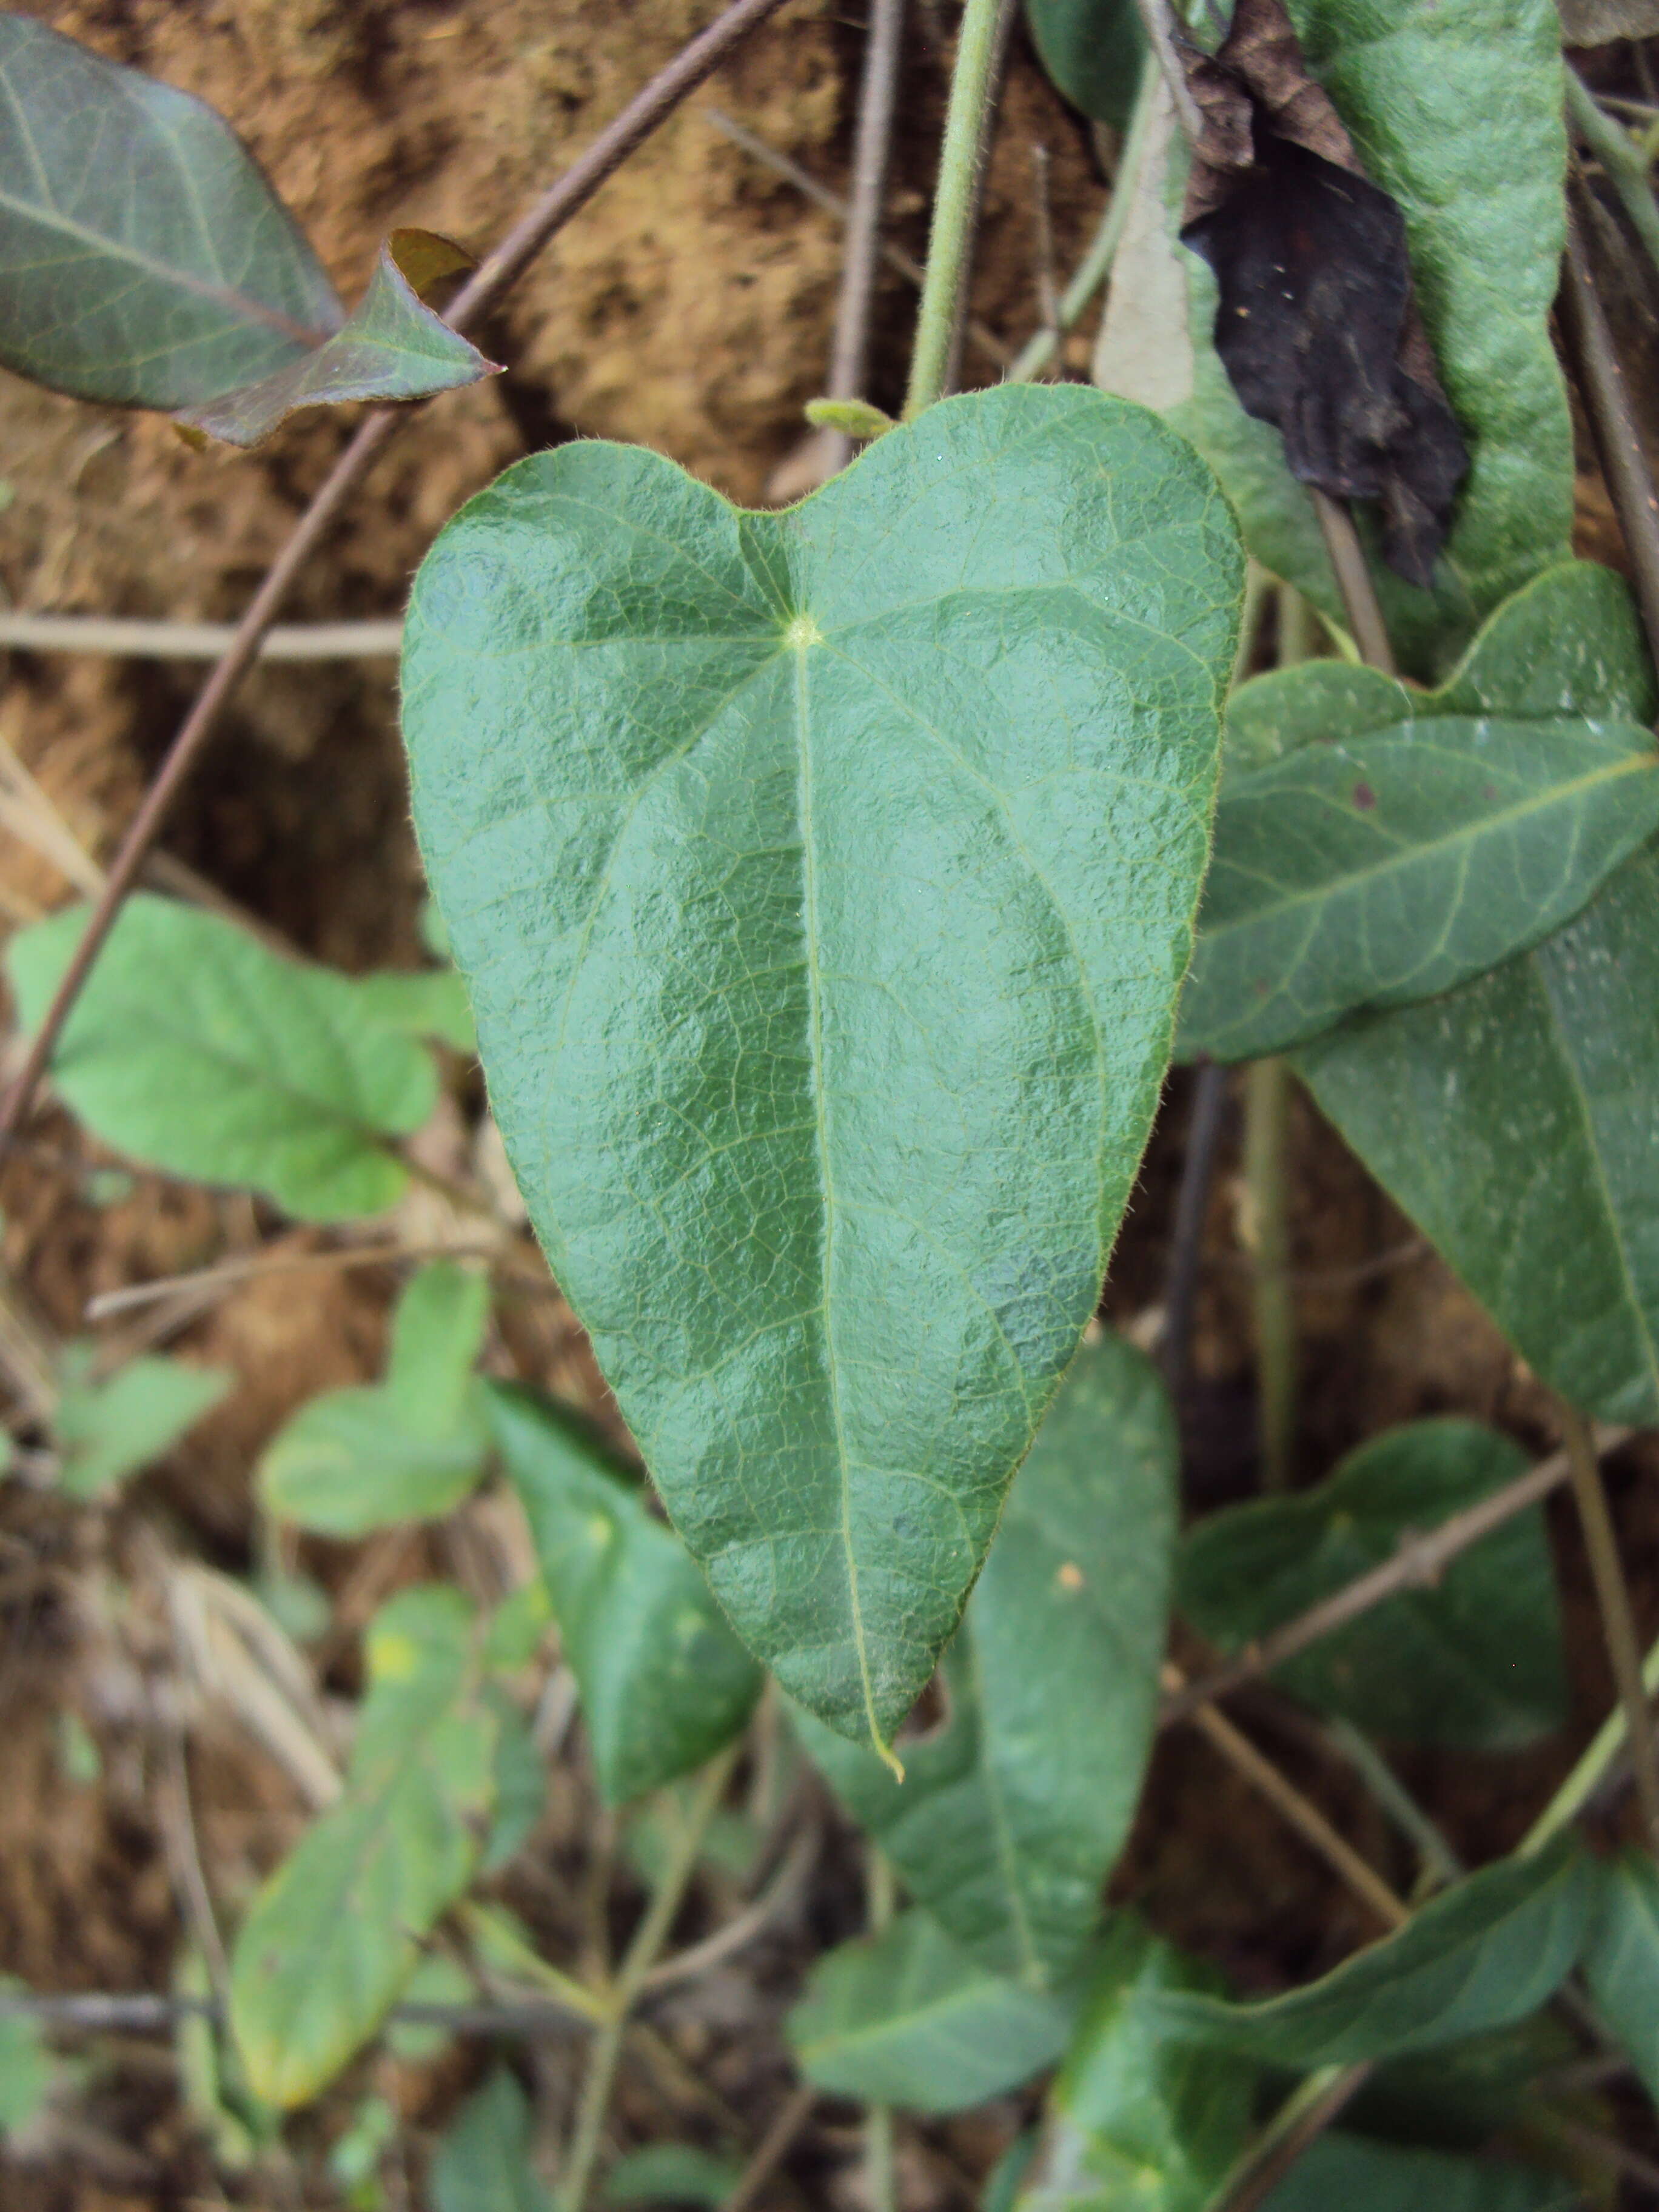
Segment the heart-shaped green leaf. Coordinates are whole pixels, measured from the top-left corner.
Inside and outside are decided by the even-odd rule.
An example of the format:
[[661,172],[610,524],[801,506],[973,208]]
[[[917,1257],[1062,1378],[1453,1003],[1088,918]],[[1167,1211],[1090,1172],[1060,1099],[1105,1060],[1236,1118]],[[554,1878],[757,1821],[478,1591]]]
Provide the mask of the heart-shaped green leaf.
[[404,636],[404,722],[422,848],[474,1007],[495,1108],[533,1220],[675,1519],[740,1632],[799,1699],[842,1733],[884,1739],[927,1680],[985,1554],[1006,1489],[1091,1311],[1158,1091],[1206,842],[1218,697],[1232,650],[1241,564],[1231,520],[1206,467],[1150,413],[1078,388],[1010,386],[950,402],[880,440],[842,476],[788,514],[744,514],[653,454],[586,443],[520,463],[447,526],[421,570]]
[[470,265],[467,257],[431,233],[399,229],[383,245],[363,298],[342,326],[309,353],[252,383],[178,411],[180,422],[240,447],[257,444],[293,411],[310,405],[350,401],[409,399],[465,386],[495,372],[495,366],[425,302],[419,288],[427,276],[447,275]]
[[115,66],[29,17],[0,15],[0,362],[43,384],[91,400],[173,409],[210,398],[301,359],[339,326],[343,310],[311,248],[231,128],[205,103],[134,70]]
[[[1565,1722],[1566,1691],[1559,1601],[1541,1507],[1509,1521],[1453,1561],[1431,1587],[1405,1590],[1275,1670],[1275,1679],[1297,1695],[1366,1729],[1409,1741],[1504,1749],[1528,1742]],[[1228,1651],[1242,1647],[1393,1556],[1409,1534],[1424,1532],[1526,1471],[1527,1455],[1511,1440],[1471,1420],[1437,1419],[1384,1432],[1355,1452],[1324,1482],[1291,1495],[1260,1498],[1206,1518],[1182,1546],[1178,1585],[1182,1609],[1202,1635]]]
[[548,1401],[513,1385],[488,1385],[489,1420],[507,1473],[525,1506],[566,1656],[575,1676],[601,1793],[611,1806],[623,1803],[698,1767],[744,1725],[762,1686],[759,1672],[728,1627],[677,1536],[650,1512],[642,1485],[628,1483],[592,1438]]
[[992,1974],[957,1946],[926,1913],[904,1912],[878,1935],[844,1943],[817,1961],[787,2027],[799,2068],[809,2081],[830,2094],[877,2101],[930,2114],[963,2110],[1018,2086],[1057,2058],[1066,2045],[1077,2009],[1077,1993],[1038,1992]]
[[1349,2063],[1431,2050],[1523,2018],[1546,2002],[1575,1965],[1590,1922],[1595,1893],[1594,1864],[1573,1835],[1533,1857],[1500,1860],[1429,1901],[1398,1932],[1362,1951],[1320,1980],[1263,2002],[1236,2004],[1203,1995],[1156,1995],[1146,1999],[1155,2019],[1202,2041],[1270,2063],[1292,2068]]
[[1177,1515],[1177,1441],[1166,1394],[1151,1364],[1120,1338],[1084,1347],[1063,1382],[1012,1492],[985,1568],[943,1664],[950,1710],[944,1726],[903,1752],[907,1778],[899,1784],[875,1754],[801,1716],[805,1742],[854,1816],[875,1836],[911,1895],[985,1965],[1036,1987],[1072,1976],[1097,1929],[1103,1888],[1133,1816],[1150,1747],[1166,1633],[1170,1570]]

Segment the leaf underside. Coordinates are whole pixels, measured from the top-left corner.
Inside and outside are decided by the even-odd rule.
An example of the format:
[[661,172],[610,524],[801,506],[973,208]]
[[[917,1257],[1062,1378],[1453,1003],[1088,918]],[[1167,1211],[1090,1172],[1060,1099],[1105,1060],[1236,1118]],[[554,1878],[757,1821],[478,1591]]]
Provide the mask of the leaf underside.
[[1005,1490],[1090,1314],[1158,1095],[1205,855],[1218,697],[1234,638],[1240,559],[1230,517],[1206,468],[1152,416],[1078,388],[1008,387],[950,403],[880,440],[842,477],[787,514],[742,514],[658,457],[593,443],[521,463],[450,523],[421,570],[405,633],[404,714],[418,835],[474,1010],[496,1114],[532,1216],[674,1518],[740,1633],[798,1699],[841,1732],[884,1740],[925,1683],[986,1552]]

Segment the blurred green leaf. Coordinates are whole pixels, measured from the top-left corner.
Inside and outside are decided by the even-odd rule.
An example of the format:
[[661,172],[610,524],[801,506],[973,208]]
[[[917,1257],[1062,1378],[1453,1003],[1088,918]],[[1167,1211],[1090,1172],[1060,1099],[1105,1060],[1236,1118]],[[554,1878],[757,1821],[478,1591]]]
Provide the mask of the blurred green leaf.
[[265,1449],[257,1475],[263,1503],[270,1513],[316,1532],[349,1539],[403,1520],[437,1517],[453,1510],[482,1480],[489,1449],[483,1388],[473,1370],[489,1315],[488,1278],[446,1261],[418,1270],[402,1293],[393,1320],[386,1381],[326,1392],[305,1402]]
[[1595,1894],[1593,1867],[1575,1836],[1532,1857],[1499,1861],[1427,1901],[1400,1930],[1358,1954],[1322,1979],[1270,2000],[1240,2005],[1200,1995],[1152,1995],[1145,2001],[1172,2031],[1267,2063],[1297,2069],[1355,2063],[1434,2049],[1525,2018],[1549,1998],[1575,1965],[1590,1922]]
[[652,1515],[642,1486],[623,1474],[588,1432],[544,1398],[514,1386],[488,1385],[491,1427],[505,1469],[526,1508],[567,1658],[576,1679],[599,1786],[608,1805],[618,1805],[702,1765],[743,1728],[760,1690],[761,1671],[732,1635],[700,1572],[672,1529]]
[[[444,1951],[434,1950],[423,1954],[398,1996],[399,2005],[459,2007],[477,2002],[480,1992],[476,1979],[459,1961]],[[385,2034],[386,2047],[398,2059],[411,2063],[430,2063],[454,2040],[452,2029],[439,2022],[395,2018],[388,2022]]]
[[1133,1815],[1152,1736],[1167,1626],[1170,1573],[1177,1514],[1176,1431],[1163,1385],[1149,1362],[1121,1339],[1108,1336],[1077,1355],[1011,1491],[987,1565],[943,1664],[948,1712],[941,1727],[901,1750],[907,1773],[902,1784],[867,1748],[845,1741],[804,1713],[796,1717],[805,1745],[851,1812],[876,1838],[912,1896],[988,1967],[1036,1986],[1073,1975],[1098,1923],[1102,1889]]
[[531,2166],[531,2115],[527,2100],[513,2074],[503,2065],[463,2106],[434,2154],[429,2176],[434,2212],[552,2212],[554,2198],[535,2177]]
[[1584,1969],[1593,2002],[1626,2051],[1650,2098],[1659,2104],[1659,1870],[1650,1856],[1628,1849],[1615,1862],[1599,1867],[1597,1909],[1584,1960]]
[[[53,2082],[54,2062],[43,2041],[38,2020],[26,2012],[0,2010],[0,2136],[13,2135],[27,2126],[44,2106]],[[0,1996],[27,1995],[27,1984],[15,1977],[0,1976]]]
[[180,409],[177,419],[191,428],[242,447],[258,443],[294,410],[321,403],[405,400],[465,386],[495,372],[497,368],[426,304],[421,295],[431,272],[442,276],[471,266],[469,257],[431,233],[398,229],[383,244],[364,296],[343,324],[315,349],[255,381]]
[[66,1346],[58,1377],[59,1395],[51,1426],[59,1455],[58,1486],[71,1497],[87,1501],[111,1493],[123,1480],[164,1455],[198,1419],[223,1399],[237,1380],[229,1370],[198,1367],[163,1355],[140,1355],[101,1378],[96,1376],[97,1347],[88,1341]]
[[315,255],[234,133],[207,105],[137,71],[116,66],[27,16],[0,15],[0,362],[40,383],[88,399],[173,409],[207,399],[301,360],[339,326],[343,311]]
[[[261,1191],[297,1218],[329,1222],[383,1211],[402,1195],[407,1176],[389,1141],[417,1130],[436,1102],[436,1077],[428,1055],[416,1042],[362,1018],[350,978],[274,952],[235,924],[173,901],[139,892],[128,901],[69,1018],[52,1059],[52,1076],[64,1100],[100,1139],[141,1161],[182,1177]],[[83,932],[88,909],[76,906],[17,934],[6,951],[24,1030],[38,1024]]]
[[1026,0],[1026,17],[1032,40],[1045,70],[1065,98],[1085,114],[1122,131],[1134,103],[1146,54],[1146,41],[1133,0]]
[[1539,2076],[1571,2063],[1582,2048],[1564,2019],[1547,2012],[1454,2045],[1380,2064],[1343,2113],[1345,2120],[1358,2133],[1416,2145],[1460,2151],[1481,2149],[1499,2132],[1526,2124]]
[[366,1016],[387,1027],[414,1037],[436,1040],[466,1055],[476,1053],[476,1035],[464,979],[452,968],[439,968],[411,972],[378,970],[353,979],[357,1000]]
[[1033,1990],[990,1973],[950,1938],[927,1913],[903,1912],[882,1934],[843,1944],[818,1960],[808,1978],[805,1993],[788,2016],[787,2033],[805,2079],[826,2092],[930,2114],[961,2111],[1020,2085],[1058,2058],[1066,2045],[1076,2013],[1076,1996]]
[[742,2173],[741,2162],[684,2142],[653,2143],[623,2154],[612,2163],[601,2191],[602,2202],[613,2206],[642,2203],[686,2203],[718,2208],[733,2191]]
[[1320,2136],[1301,2154],[1291,2172],[1263,2202],[1262,2212],[1570,2212],[1585,2201],[1577,2185],[1562,2177],[1502,2160],[1455,2157],[1435,2151],[1374,2142],[1357,2136],[1339,2134]]
[[1256,2070],[1243,2061],[1172,2038],[1149,2014],[1140,2000],[1148,1990],[1214,1989],[1218,1977],[1149,1933],[1133,1916],[1121,1912],[1112,1918],[1070,2048],[1052,2089],[1041,2149],[1017,2202],[1023,2212],[1203,2212],[1243,2143],[1250,2122]]
[[[1528,1742],[1565,1723],[1566,1686],[1559,1600],[1542,1507],[1512,1518],[1451,1562],[1431,1587],[1405,1589],[1275,1670],[1274,1680],[1310,1705],[1370,1731],[1413,1741],[1504,1750]],[[1474,1422],[1449,1419],[1414,1423],[1384,1433],[1348,1456],[1324,1483],[1291,1495],[1263,1498],[1208,1516],[1184,1539],[1176,1582],[1181,1608],[1204,1637],[1231,1653],[1395,1555],[1407,1535],[1425,1532],[1527,1471],[1528,1455],[1512,1441]]]
[[510,1862],[534,1831],[546,1806],[548,1784],[548,1766],[522,1714],[498,1688],[492,1685],[486,1693],[495,1720],[497,1734],[494,1784],[495,1811],[482,1858],[481,1871],[487,1875],[495,1873]]
[[238,1936],[232,1960],[231,2021],[251,2086],[263,2100],[286,2109],[314,2097],[372,2035],[407,1983],[432,1926],[464,1892],[476,1870],[494,1802],[497,1716],[482,1693],[476,1659],[477,1623],[468,1602],[453,1588],[427,1584],[401,1592],[378,1613],[365,1641],[368,1679],[342,1800],[318,1820],[258,1894]]

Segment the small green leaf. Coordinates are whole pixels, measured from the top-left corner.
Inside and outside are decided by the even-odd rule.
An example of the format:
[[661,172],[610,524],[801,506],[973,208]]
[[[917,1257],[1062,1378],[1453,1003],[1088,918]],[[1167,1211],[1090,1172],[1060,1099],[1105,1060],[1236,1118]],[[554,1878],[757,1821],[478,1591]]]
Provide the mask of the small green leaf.
[[760,1689],[760,1671],[731,1634],[701,1575],[671,1529],[652,1516],[642,1488],[623,1475],[588,1433],[544,1399],[513,1386],[491,1383],[488,1394],[492,1430],[505,1469],[525,1506],[567,1657],[576,1680],[599,1787],[608,1804],[618,1805],[702,1765],[743,1728]]
[[467,1056],[476,1053],[476,1034],[464,980],[450,967],[409,972],[380,970],[354,979],[356,998],[365,1016],[404,1035],[439,1042]]
[[429,1584],[403,1591],[380,1611],[365,1641],[369,1687],[361,1711],[343,1798],[313,1825],[259,1893],[235,1941],[231,1974],[231,2023],[251,2087],[264,2100],[284,2109],[305,2102],[325,2086],[374,2033],[409,1980],[427,1935],[473,1878],[495,1798],[496,1713],[481,1693],[473,1653],[476,1624],[468,1602],[453,1589]]
[[504,1695],[492,1686],[488,1698],[495,1719],[497,1735],[494,1782],[495,1813],[483,1850],[481,1870],[486,1876],[498,1872],[512,1860],[537,1827],[547,1803],[548,1767],[523,1717]]
[[[428,232],[394,231],[381,249],[365,296],[342,326],[312,351],[254,382],[179,410],[177,419],[188,427],[240,447],[250,447],[268,435],[288,415],[302,407],[339,402],[406,400],[463,386],[498,371],[496,367],[424,303],[418,291]],[[468,258],[452,246],[450,269],[469,266]]]
[[[402,1194],[407,1177],[388,1140],[412,1133],[428,1116],[437,1095],[430,1058],[415,1042],[361,1018],[350,978],[273,952],[234,923],[143,892],[129,899],[69,1018],[52,1060],[52,1078],[64,1101],[102,1141],[178,1176],[259,1190],[300,1219],[333,1221],[383,1211]],[[88,909],[76,906],[18,933],[8,946],[7,964],[26,1031],[39,1023],[83,932]]]
[[1075,2012],[1075,1999],[1030,1990],[987,1972],[949,1938],[927,1914],[904,1912],[878,1936],[847,1942],[818,1960],[787,2025],[790,2044],[805,2079],[826,2092],[929,2114],[961,2111],[1018,2086],[1057,2059],[1066,2045]]
[[1036,1986],[1072,1976],[1096,1930],[1103,1888],[1136,1806],[1156,1713],[1176,1515],[1176,1438],[1165,1392],[1151,1364],[1122,1340],[1109,1336],[1079,1352],[1012,1489],[986,1567],[943,1663],[949,1715],[939,1731],[903,1749],[903,1784],[866,1747],[849,1744],[805,1715],[798,1719],[806,1746],[851,1812],[877,1838],[911,1895],[985,1966]]
[[1577,2185],[1565,2179],[1508,2161],[1452,2156],[1432,2150],[1376,2142],[1357,2136],[1338,2134],[1316,2138],[1263,2203],[1262,2212],[1570,2212],[1585,2201]]
[[1595,1917],[1585,1954],[1584,1970],[1595,2005],[1622,2045],[1650,2098],[1659,2104],[1659,1870],[1650,1856],[1631,1850],[1598,1869],[1599,1896]]
[[1121,131],[1126,125],[1134,102],[1146,53],[1146,40],[1133,0],[1026,0],[1026,17],[1032,40],[1045,70],[1065,98],[1085,114]]
[[394,1316],[386,1380],[382,1384],[340,1388],[307,1401],[265,1448],[257,1474],[262,1501],[272,1514],[318,1533],[349,1539],[403,1520],[434,1518],[450,1511],[476,1487],[484,1471],[489,1443],[481,1388],[473,1371],[490,1311],[489,1279],[453,1262],[439,1261],[417,1271],[405,1288]]
[[821,398],[807,402],[803,412],[812,427],[836,431],[859,441],[872,441],[896,427],[894,419],[880,409],[863,400]]
[[52,1420],[52,1434],[59,1452],[58,1487],[74,1498],[88,1501],[108,1494],[126,1477],[160,1458],[233,1388],[236,1378],[229,1370],[198,1367],[166,1356],[138,1356],[102,1378],[95,1377],[96,1347],[88,1342],[67,1346],[59,1376],[59,1400]]
[[1158,1939],[1127,1912],[1114,1917],[1071,2046],[1052,2091],[1041,2149],[1018,2200],[1019,2212],[1095,2212],[1117,2206],[1132,2212],[1203,2212],[1242,2147],[1251,2118],[1255,2069],[1238,2059],[1186,2043],[1161,2031],[1140,2002],[1146,1991],[1214,1989],[1217,1977]]
[[503,2065],[465,2104],[434,2154],[429,2185],[434,2212],[552,2212],[553,2197],[537,2179],[531,2166],[532,2128],[529,2103],[514,2075]]
[[641,2147],[617,2158],[608,2172],[601,2193],[603,2202],[614,2207],[641,2203],[682,2203],[718,2208],[733,2191],[742,2175],[742,2163],[687,2143],[661,2142]]
[[7,13],[0,21],[0,362],[54,389],[114,404],[175,408],[211,398],[301,359],[339,326],[343,311],[316,257],[234,133],[209,106],[137,71],[115,66],[30,18]]
[[[1514,1517],[1453,1561],[1431,1587],[1405,1590],[1275,1670],[1275,1680],[1310,1704],[1366,1729],[1409,1741],[1496,1750],[1516,1747],[1565,1724],[1566,1690],[1559,1600],[1542,1507]],[[1512,1441],[1468,1420],[1440,1419],[1389,1431],[1350,1455],[1324,1483],[1293,1495],[1261,1499],[1212,1516],[1200,1523],[1182,1545],[1177,1582],[1180,1607],[1201,1635],[1232,1652],[1393,1556],[1407,1534],[1424,1532],[1526,1472],[1528,1455]]]
[[1297,2069],[1362,2062],[1434,2049],[1524,2018],[1551,1996],[1576,1962],[1591,1919],[1595,1896],[1594,1865],[1571,1835],[1533,1858],[1501,1860],[1431,1899],[1397,1932],[1358,1954],[1322,1979],[1271,2000],[1242,2005],[1195,1994],[1149,1996],[1155,2018],[1197,2040],[1269,2063]]
[[[43,2106],[53,2084],[54,2063],[43,2041],[38,2020],[25,2011],[0,2009],[0,2136],[14,2135],[27,2125]],[[15,1977],[0,1977],[0,1999],[27,1995],[27,1985]]]
[[1224,782],[1193,967],[1182,1004],[1180,1051],[1231,1061],[1278,1052],[1320,1033],[1356,1009],[1391,1007],[1438,995],[1539,941],[1580,910],[1613,870],[1659,828],[1659,759],[1650,732],[1635,724],[1562,718],[1525,722],[1435,714],[1423,699],[1395,726],[1359,735],[1327,726],[1328,743],[1306,745]]
[[1206,469],[1146,411],[1073,386],[1009,386],[951,400],[879,439],[830,484],[785,513],[740,513],[659,456],[585,441],[520,463],[447,525],[420,571],[404,636],[404,721],[422,853],[472,995],[492,1101],[534,1223],[676,1522],[739,1633],[799,1701],[844,1735],[884,1742],[930,1676],[988,1547],[1006,1489],[1088,1319],[1158,1097],[1206,842],[1218,693],[1231,664],[1241,576],[1232,521]]

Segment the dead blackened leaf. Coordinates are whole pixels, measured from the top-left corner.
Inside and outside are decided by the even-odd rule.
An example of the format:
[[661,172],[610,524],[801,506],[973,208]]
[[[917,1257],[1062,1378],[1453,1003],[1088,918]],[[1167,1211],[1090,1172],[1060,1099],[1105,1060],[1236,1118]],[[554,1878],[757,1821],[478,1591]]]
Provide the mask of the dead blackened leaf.
[[1220,292],[1214,342],[1245,410],[1279,428],[1292,474],[1339,497],[1379,501],[1385,557],[1401,575],[1428,587],[1468,459],[1413,301],[1404,221],[1395,202],[1365,177],[1351,140],[1327,94],[1309,73],[1282,0],[1239,0],[1225,40],[1215,57],[1191,52],[1185,67],[1203,122],[1189,181],[1182,237],[1214,268]]

